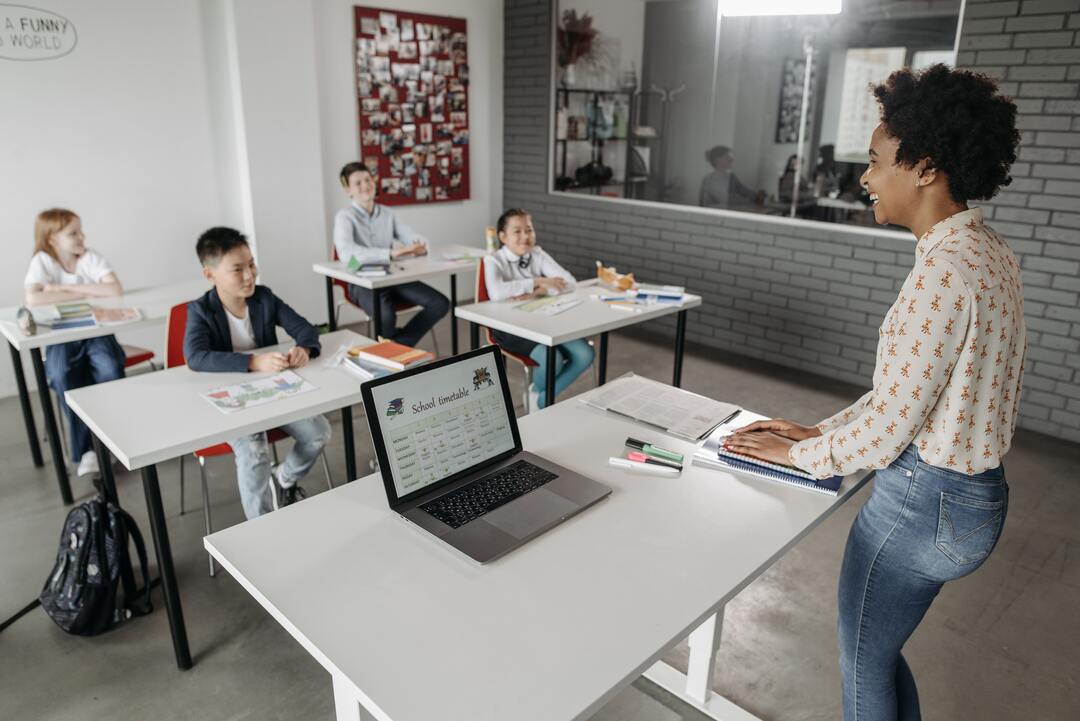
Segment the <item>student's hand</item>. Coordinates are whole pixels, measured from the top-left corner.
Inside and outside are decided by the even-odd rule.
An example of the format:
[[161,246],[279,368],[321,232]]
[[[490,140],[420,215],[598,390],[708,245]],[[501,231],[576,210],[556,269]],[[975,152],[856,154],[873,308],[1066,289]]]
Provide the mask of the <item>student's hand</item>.
[[413,246],[415,246],[414,255],[420,256],[427,255],[429,251],[427,239],[422,238],[418,238],[413,242]]
[[391,256],[394,258],[405,256],[419,256],[427,253],[427,246],[418,240],[413,242],[391,250]]
[[277,372],[289,368],[289,358],[284,353],[278,352],[270,352],[261,354],[251,355],[249,362],[249,370],[255,372]]
[[306,365],[310,360],[309,352],[306,348],[297,346],[290,349],[287,357],[290,368],[300,368]]
[[806,426],[784,419],[770,419],[772,420],[756,421],[734,431],[735,434],[741,434],[767,431],[793,441],[799,441],[822,435],[820,430],[815,426]]
[[786,465],[790,465],[789,450],[795,442],[791,439],[782,437],[774,433],[766,431],[757,431],[759,432],[738,433],[728,436],[723,443],[724,448],[733,452],[754,457],[766,461]]
[[552,289],[560,293],[564,291],[569,287],[565,279],[556,277],[544,277],[542,278],[535,278],[533,282],[534,286],[534,290],[546,293]]

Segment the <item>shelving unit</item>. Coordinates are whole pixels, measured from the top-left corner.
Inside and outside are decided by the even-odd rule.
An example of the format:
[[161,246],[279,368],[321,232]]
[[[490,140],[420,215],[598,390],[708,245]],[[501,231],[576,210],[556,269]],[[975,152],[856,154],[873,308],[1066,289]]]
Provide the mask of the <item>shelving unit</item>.
[[[629,177],[631,162],[631,133],[635,123],[634,97],[637,90],[615,90],[572,88],[562,86],[557,89],[559,105],[569,113],[571,96],[585,95],[586,118],[598,118],[600,113],[599,107],[601,99],[614,96],[626,97],[626,135],[619,137],[600,138],[595,135],[594,121],[586,120],[586,138],[555,138],[555,149],[559,169],[557,173],[556,188],[564,191],[587,190],[594,195],[598,195],[606,188],[623,187],[624,197],[629,197],[633,183],[643,181]],[[591,161],[600,161],[605,143],[625,143],[623,178],[610,180],[602,183],[579,183],[575,180],[561,187],[558,186],[558,178],[570,178],[567,172],[569,146],[573,143],[588,143],[591,148]]]

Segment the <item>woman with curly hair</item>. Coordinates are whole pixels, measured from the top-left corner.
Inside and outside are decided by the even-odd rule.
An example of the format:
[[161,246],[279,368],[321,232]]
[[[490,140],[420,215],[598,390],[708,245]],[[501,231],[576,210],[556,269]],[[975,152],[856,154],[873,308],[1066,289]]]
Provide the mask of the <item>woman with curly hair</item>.
[[1019,263],[1003,238],[984,223],[981,209],[968,207],[969,201],[989,198],[1010,182],[1008,172],[1017,155],[1016,105],[998,94],[995,80],[937,64],[921,73],[899,70],[873,91],[881,107],[881,122],[870,139],[869,166],[860,181],[870,194],[876,221],[906,227],[917,237],[914,265],[881,326],[872,390],[848,408],[812,427],[781,419],[750,424],[731,437],[726,445],[734,451],[796,466],[819,477],[876,468],[872,494],[850,530],[840,576],[838,631],[845,721],[913,721],[921,718],[915,679],[901,651],[945,582],[970,574],[986,560],[1000,537],[1008,506],[1008,488],[1001,460],[1009,448],[1017,417],[1026,342]]

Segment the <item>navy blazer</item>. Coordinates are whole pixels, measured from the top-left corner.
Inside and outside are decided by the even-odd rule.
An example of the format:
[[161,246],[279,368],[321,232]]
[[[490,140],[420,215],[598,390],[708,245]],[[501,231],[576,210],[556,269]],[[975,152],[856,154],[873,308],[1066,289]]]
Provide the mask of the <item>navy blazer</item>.
[[[188,303],[184,345],[184,353],[188,367],[196,371],[223,372],[248,372],[251,353],[234,352],[225,309],[216,290],[212,288],[201,297]],[[246,302],[257,346],[260,348],[277,344],[276,326],[281,325],[299,346],[307,349],[311,358],[318,357],[321,348],[317,329],[265,286],[256,286],[254,294]]]

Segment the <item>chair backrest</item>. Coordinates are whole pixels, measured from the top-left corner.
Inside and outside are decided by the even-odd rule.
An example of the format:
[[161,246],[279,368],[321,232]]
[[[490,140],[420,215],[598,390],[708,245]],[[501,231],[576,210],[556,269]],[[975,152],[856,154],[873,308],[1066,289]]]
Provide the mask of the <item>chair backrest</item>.
[[186,326],[187,312],[187,303],[182,303],[171,307],[166,324],[166,341],[165,362],[166,368],[170,368],[185,365],[186,361],[184,356],[183,345]]
[[474,291],[475,302],[484,302],[490,299],[486,285],[484,261],[482,258],[478,260],[476,275],[476,283]]

